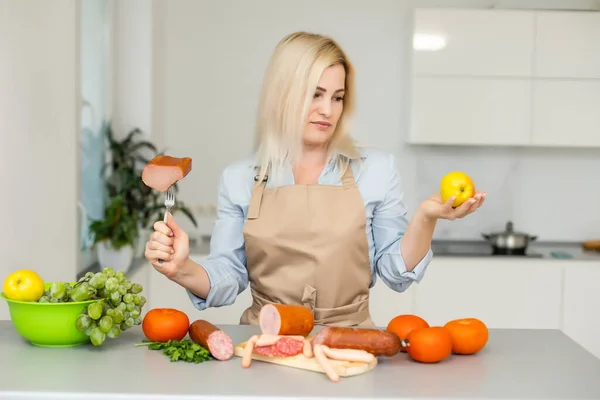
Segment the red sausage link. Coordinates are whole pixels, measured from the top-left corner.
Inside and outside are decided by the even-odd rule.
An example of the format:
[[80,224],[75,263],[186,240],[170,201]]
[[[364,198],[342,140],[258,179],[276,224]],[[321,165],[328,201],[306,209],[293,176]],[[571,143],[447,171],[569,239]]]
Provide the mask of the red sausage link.
[[323,327],[313,339],[313,346],[318,344],[326,346],[333,349],[350,349],[363,350],[376,356],[393,356],[400,350],[401,346],[400,338],[396,334],[384,330],[363,328],[345,327]]
[[207,349],[216,360],[228,360],[234,355],[234,344],[230,336],[209,322],[204,320],[197,320],[190,325],[189,334],[191,340]]

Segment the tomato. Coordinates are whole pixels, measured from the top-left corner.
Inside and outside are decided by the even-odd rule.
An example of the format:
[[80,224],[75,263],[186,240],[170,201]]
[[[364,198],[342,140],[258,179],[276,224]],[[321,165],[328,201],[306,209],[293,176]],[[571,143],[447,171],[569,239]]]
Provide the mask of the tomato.
[[184,312],[171,308],[154,308],[145,314],[142,324],[142,329],[147,338],[151,341],[156,342],[166,342],[170,340],[182,340],[188,332],[190,324],[189,318]]
[[475,318],[466,318],[449,321],[445,326],[445,327],[450,333],[453,343],[453,353],[467,355],[474,354],[484,348],[487,343],[489,334],[487,326],[481,321]]
[[[403,314],[395,317],[390,321],[386,329],[387,330],[394,333],[399,336],[402,341],[406,340],[409,333],[413,330],[420,328],[424,328],[429,327],[429,324],[422,318],[418,316],[409,314]],[[407,352],[407,347],[401,346],[401,352]]]
[[410,357],[416,361],[423,363],[436,363],[442,361],[451,355],[452,347],[452,339],[450,333],[445,327],[435,327],[419,328],[412,331],[408,334],[408,353]]

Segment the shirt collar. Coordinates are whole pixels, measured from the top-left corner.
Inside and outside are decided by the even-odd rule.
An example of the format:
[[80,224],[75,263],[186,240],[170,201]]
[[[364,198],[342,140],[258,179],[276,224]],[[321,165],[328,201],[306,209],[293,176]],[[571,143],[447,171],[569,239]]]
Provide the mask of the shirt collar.
[[[347,153],[343,152],[334,151],[327,165],[334,165],[338,160],[342,156],[347,158],[352,161],[360,159],[360,160],[364,160],[368,157],[364,152],[359,149],[357,149],[358,155],[356,156],[348,155]],[[258,153],[253,153],[252,158],[252,162],[250,167],[255,169],[260,167],[258,160]]]

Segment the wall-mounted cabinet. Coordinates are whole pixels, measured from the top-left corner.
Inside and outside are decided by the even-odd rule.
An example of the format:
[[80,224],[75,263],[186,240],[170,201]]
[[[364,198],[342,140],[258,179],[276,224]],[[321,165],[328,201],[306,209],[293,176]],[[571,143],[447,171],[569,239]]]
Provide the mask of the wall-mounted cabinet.
[[418,77],[413,80],[413,104],[414,108],[412,132],[418,132],[418,140],[423,143],[436,144],[477,144],[481,145],[492,144],[496,145],[527,144],[530,130],[531,107],[530,109],[531,82],[524,79],[507,80],[501,79],[480,79],[441,77]]
[[600,79],[600,12],[548,12],[536,12],[536,35],[534,65],[534,75],[539,78],[578,79]]
[[582,147],[595,146],[600,147],[600,79],[594,80],[536,80],[533,84],[533,127],[531,141],[533,145],[571,147],[575,146]]
[[414,22],[412,77],[412,103],[410,143],[458,145],[575,146],[581,147],[600,146],[600,29],[600,12],[566,12],[558,11],[443,9],[415,9]]
[[533,69],[533,55],[535,28],[535,16],[532,12],[476,10],[472,9],[417,9],[415,12],[414,41],[415,50],[413,54],[413,73],[420,76],[427,75],[444,75],[514,77],[530,76]]

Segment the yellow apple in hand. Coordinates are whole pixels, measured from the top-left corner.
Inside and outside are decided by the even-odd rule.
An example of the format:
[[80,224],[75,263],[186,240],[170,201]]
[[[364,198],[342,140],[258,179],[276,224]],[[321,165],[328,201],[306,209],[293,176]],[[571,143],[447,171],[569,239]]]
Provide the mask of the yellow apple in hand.
[[475,193],[475,187],[471,178],[466,174],[460,171],[457,171],[446,174],[442,179],[440,185],[440,193],[443,202],[448,201],[452,196],[456,196],[452,205],[454,208],[459,206],[469,199],[473,197]]

